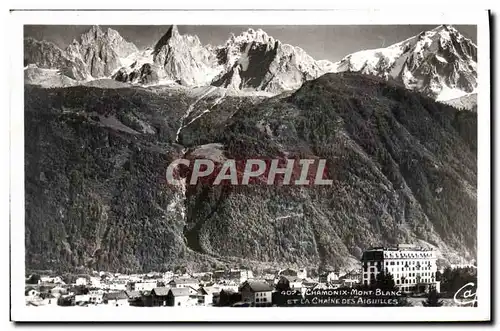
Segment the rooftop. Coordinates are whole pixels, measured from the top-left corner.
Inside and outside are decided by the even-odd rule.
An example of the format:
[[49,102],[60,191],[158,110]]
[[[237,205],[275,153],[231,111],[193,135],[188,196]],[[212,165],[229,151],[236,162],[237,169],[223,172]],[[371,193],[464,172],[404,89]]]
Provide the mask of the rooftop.
[[151,291],[152,295],[153,293],[157,296],[166,296],[168,293],[170,289],[170,287],[156,287]]
[[433,249],[432,248],[428,248],[406,244],[398,244],[400,245],[387,247],[382,246],[372,247],[366,250],[369,251],[433,251]]
[[141,297],[141,293],[138,291],[126,291],[126,293],[128,297],[128,298],[132,299],[136,298],[140,298]]
[[178,296],[189,296],[189,289],[187,288],[172,288],[170,290],[173,296],[177,297]]
[[218,288],[214,287],[202,287],[197,291],[202,294],[207,294],[207,295],[219,292],[221,291]]
[[103,298],[109,300],[115,300],[128,299],[128,297],[124,290],[119,292],[116,292],[104,293]]
[[181,284],[197,284],[200,282],[196,279],[192,278],[177,278],[179,279],[174,279],[170,281],[170,283]]
[[246,286],[248,286],[252,292],[268,292],[273,290],[271,286],[264,282],[254,281],[246,281],[242,286],[243,289]]

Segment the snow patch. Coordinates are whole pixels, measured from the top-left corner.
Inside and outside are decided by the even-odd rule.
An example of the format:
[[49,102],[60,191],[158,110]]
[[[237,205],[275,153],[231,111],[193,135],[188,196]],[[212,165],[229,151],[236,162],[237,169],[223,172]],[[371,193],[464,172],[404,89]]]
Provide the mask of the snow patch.
[[457,88],[451,88],[445,85],[443,85],[441,90],[438,94],[436,98],[437,101],[445,101],[447,100],[459,98],[468,94],[470,94],[469,93]]
[[435,56],[437,60],[443,63],[448,63],[448,61],[442,57],[437,54]]

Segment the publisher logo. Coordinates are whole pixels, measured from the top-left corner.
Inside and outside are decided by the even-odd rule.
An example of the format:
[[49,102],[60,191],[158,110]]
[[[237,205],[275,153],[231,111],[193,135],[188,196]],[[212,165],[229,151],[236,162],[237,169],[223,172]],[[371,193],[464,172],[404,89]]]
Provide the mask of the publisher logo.
[[454,298],[453,298],[455,303],[462,306],[465,305],[474,305],[477,301],[476,287],[474,283],[472,282],[471,282],[466,284],[455,293]]

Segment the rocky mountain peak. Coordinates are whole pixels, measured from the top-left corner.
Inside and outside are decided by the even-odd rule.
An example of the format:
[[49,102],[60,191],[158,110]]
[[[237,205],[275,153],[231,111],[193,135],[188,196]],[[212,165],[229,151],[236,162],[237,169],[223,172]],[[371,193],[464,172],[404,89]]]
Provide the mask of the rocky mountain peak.
[[83,80],[88,77],[88,73],[84,64],[80,61],[71,58],[65,51],[61,49],[54,43],[46,41],[39,41],[32,38],[26,38],[24,41],[24,62],[25,66],[33,64],[42,69],[59,69],[60,72],[72,79],[79,80]]
[[176,81],[184,85],[209,85],[213,77],[216,76],[220,69],[217,65],[216,57],[214,53],[206,47],[204,47],[197,36],[185,34],[181,36],[176,25],[172,25],[162,38],[155,44],[153,52],[153,63],[160,69],[158,75],[161,78]]
[[275,44],[275,39],[267,34],[266,32],[261,29],[255,30],[251,28],[243,32],[239,36],[232,35],[230,39],[226,43],[226,45],[235,44],[247,44],[253,42],[259,44]]
[[448,32],[456,34],[461,35],[456,28],[451,25],[442,24],[431,30],[431,31],[440,32],[445,31],[443,32]]
[[168,44],[168,43],[172,38],[176,38],[180,37],[180,34],[176,25],[172,25],[169,29],[158,41],[155,45],[154,48],[154,52],[153,52],[155,55],[160,52],[163,47]]
[[430,30],[424,31],[417,35],[406,40],[384,48],[360,51],[347,56],[334,66],[333,71],[339,72],[348,71],[379,76],[388,79],[393,79],[400,82],[408,89],[418,91],[439,100],[446,100],[458,97],[473,92],[477,85],[477,46],[453,27],[449,25],[442,25]]
[[276,93],[286,90],[292,90],[301,86],[305,81],[316,78],[327,71],[323,70],[328,67],[328,61],[318,63],[301,48],[282,43],[261,29],[255,30],[251,28],[237,36],[233,35],[228,39],[224,46],[220,46],[216,51],[219,63],[225,67],[225,71],[213,81],[213,85],[231,87],[238,89],[249,88]]
[[135,44],[127,41],[120,35],[118,31],[108,28],[104,36],[108,43],[118,55],[122,58],[126,57],[131,54],[139,51]]
[[180,35],[180,33],[179,33],[177,25],[171,25],[171,26],[168,32],[166,33],[171,35],[171,37],[176,37]]
[[87,32],[83,33],[80,37],[81,43],[88,43],[96,39],[102,38],[104,34],[104,33],[101,28],[97,25],[93,25]]
[[85,63],[92,77],[96,78],[109,77],[118,69],[122,66],[121,59],[133,53],[138,52],[137,47],[132,43],[128,42],[115,30],[109,28],[104,31],[99,26],[94,25],[86,32],[81,35],[79,41],[75,40],[68,47],[66,51],[71,58],[75,59],[79,59]]

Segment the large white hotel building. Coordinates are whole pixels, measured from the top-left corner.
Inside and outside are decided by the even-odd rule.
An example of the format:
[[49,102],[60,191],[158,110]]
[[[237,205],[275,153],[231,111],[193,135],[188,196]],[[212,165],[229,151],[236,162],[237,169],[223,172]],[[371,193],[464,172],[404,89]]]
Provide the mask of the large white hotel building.
[[440,284],[436,279],[436,274],[437,268],[435,251],[410,245],[399,245],[396,247],[375,247],[365,251],[362,257],[362,283],[366,285],[370,285],[374,283],[378,274],[383,271],[392,275],[394,279],[395,286],[403,292],[426,292],[433,288],[440,292]]

